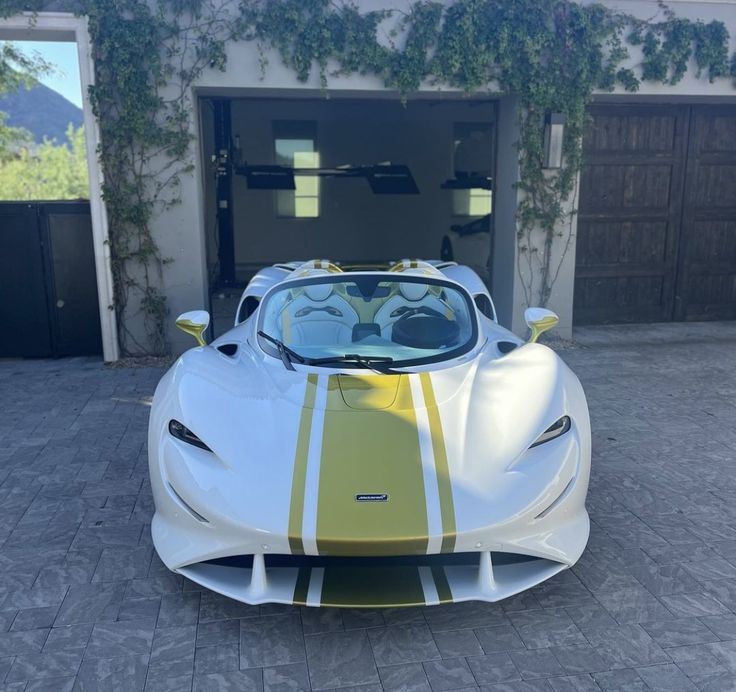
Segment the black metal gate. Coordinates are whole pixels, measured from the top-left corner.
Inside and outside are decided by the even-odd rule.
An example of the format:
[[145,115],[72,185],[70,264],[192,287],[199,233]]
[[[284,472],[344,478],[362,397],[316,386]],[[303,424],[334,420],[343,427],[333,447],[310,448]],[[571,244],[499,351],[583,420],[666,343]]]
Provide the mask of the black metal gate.
[[90,208],[88,202],[0,202],[0,353],[0,357],[53,357],[102,354],[102,348]]

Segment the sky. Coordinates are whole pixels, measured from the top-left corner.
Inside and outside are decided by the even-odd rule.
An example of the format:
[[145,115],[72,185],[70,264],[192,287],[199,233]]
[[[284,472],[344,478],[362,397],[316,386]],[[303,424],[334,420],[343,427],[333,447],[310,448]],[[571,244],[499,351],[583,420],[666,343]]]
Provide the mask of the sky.
[[51,42],[15,41],[15,45],[29,55],[35,51],[45,60],[53,65],[55,70],[50,74],[40,76],[39,81],[60,94],[78,107],[82,107],[82,95],[79,74],[77,48],[75,42]]

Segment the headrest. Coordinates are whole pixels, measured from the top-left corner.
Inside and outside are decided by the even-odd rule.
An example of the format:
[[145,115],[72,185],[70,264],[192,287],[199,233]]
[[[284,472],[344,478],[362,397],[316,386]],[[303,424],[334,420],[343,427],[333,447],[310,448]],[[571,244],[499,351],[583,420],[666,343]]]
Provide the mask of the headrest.
[[329,298],[333,291],[333,284],[327,283],[319,283],[315,284],[304,285],[304,290],[307,297],[311,300],[317,302],[321,302]]
[[429,289],[427,284],[419,282],[415,283],[403,282],[399,284],[399,289],[402,295],[406,300],[414,302],[420,300],[425,297]]

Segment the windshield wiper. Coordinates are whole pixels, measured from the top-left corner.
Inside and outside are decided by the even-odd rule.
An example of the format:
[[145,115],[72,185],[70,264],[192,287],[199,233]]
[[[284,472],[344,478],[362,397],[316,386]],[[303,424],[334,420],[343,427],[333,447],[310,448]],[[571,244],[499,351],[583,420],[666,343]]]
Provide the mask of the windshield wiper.
[[339,356],[332,356],[320,358],[314,358],[306,360],[308,365],[320,365],[332,363],[353,363],[372,370],[380,374],[396,374],[396,371],[386,367],[381,367],[394,363],[394,358],[387,356],[365,356],[358,354],[347,354]]
[[257,334],[275,345],[282,361],[287,370],[295,371],[292,361],[296,361],[302,364],[306,362],[305,358],[285,345],[284,343],[261,330],[258,330]]

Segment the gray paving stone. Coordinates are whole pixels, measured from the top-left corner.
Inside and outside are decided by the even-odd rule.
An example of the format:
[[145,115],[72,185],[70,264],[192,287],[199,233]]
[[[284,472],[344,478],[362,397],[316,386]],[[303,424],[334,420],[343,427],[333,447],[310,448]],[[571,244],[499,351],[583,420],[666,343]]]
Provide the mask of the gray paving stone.
[[709,645],[693,645],[668,649],[667,652],[679,669],[696,684],[706,680],[729,672],[727,668],[718,658]]
[[377,666],[384,666],[436,659],[440,659],[440,653],[437,646],[427,625],[409,625],[371,629],[367,631]]
[[46,628],[50,628],[53,624],[59,609],[59,606],[48,606],[35,608],[21,609],[15,618],[10,629],[13,631]]
[[596,593],[596,597],[615,619],[620,624],[632,624],[649,621],[666,619],[672,616],[652,593],[641,587],[634,587],[609,592],[603,591]]
[[10,669],[15,659],[12,655],[7,657],[0,658],[0,681],[4,680],[7,673]]
[[526,647],[513,626],[509,625],[501,625],[496,627],[480,628],[475,630],[475,634],[485,653],[488,654],[498,652],[508,651],[525,648]]
[[302,692],[310,689],[308,672],[306,664],[301,663],[270,667],[263,669],[263,676],[264,692]]
[[133,579],[128,583],[126,595],[127,598],[162,596],[164,594],[168,594],[181,592],[183,579],[180,575],[168,572],[164,574],[158,574],[140,579]]
[[456,658],[452,659],[445,659],[434,661],[427,661],[423,663],[423,666],[433,692],[441,692],[447,690],[458,690],[475,685],[475,679],[465,659],[461,658]]
[[344,629],[363,629],[375,627],[382,627],[386,625],[382,611],[370,609],[345,609],[342,613],[342,617]]
[[0,633],[0,657],[40,652],[49,633],[49,629],[38,629],[25,631]]
[[74,677],[78,671],[82,658],[82,653],[73,651],[58,651],[48,653],[26,654],[17,656],[11,668],[6,677],[6,682],[16,682],[26,680],[32,680],[40,678],[53,678]]
[[476,656],[484,654],[484,650],[481,646],[476,636],[472,630],[452,630],[443,632],[436,632],[434,635],[434,640],[440,653],[443,658],[451,658],[463,656]]
[[428,609],[422,606],[420,607],[401,607],[381,609],[386,626],[409,625],[419,625],[426,624],[425,613]]
[[8,591],[3,602],[3,608],[15,608],[20,610],[47,607],[59,607],[67,594],[67,586],[50,587],[38,586],[37,587],[16,589]]
[[554,692],[599,692],[601,689],[590,675],[578,675],[576,676],[567,676],[552,678],[549,679],[549,683]]
[[593,647],[586,645],[567,647],[552,647],[551,651],[564,669],[565,672],[571,675],[603,671],[607,669],[607,665]]
[[586,644],[587,640],[568,615],[563,609],[552,611],[526,611],[508,614],[513,624],[526,647],[532,649],[554,646],[569,646]]
[[196,634],[196,647],[233,643],[238,643],[240,638],[240,621],[236,619],[229,620],[221,620],[210,622],[200,622],[197,627]]
[[653,692],[671,692],[675,690],[683,692],[697,692],[698,688],[687,678],[677,666],[673,664],[656,666],[640,668],[636,669],[639,675]]
[[69,588],[54,624],[58,626],[93,622],[112,621],[116,619],[125,590],[125,582],[114,583],[74,585]]
[[468,657],[466,660],[476,680],[479,685],[486,685],[517,680],[520,680],[520,673],[508,653],[494,653],[489,655]]
[[697,618],[685,618],[683,619],[672,619],[659,622],[655,621],[642,623],[641,626],[662,648],[712,642],[718,641],[718,637]]
[[424,668],[421,663],[411,663],[378,668],[382,687],[387,692],[428,692],[431,690]]
[[683,593],[666,596],[661,596],[661,600],[668,610],[678,617],[692,617],[714,615],[726,614],[730,612],[722,603],[712,596],[705,593]]
[[46,678],[29,681],[25,688],[25,692],[72,692],[76,679],[74,676],[66,676],[68,677]]
[[547,649],[538,649],[530,651],[516,651],[510,652],[509,656],[520,673],[523,679],[546,678],[560,675],[564,675],[565,671],[555,657],[551,650]]
[[85,660],[89,658],[110,658],[143,654],[150,655],[153,640],[154,630],[149,620],[130,620],[107,623],[107,622],[95,624],[85,652]]
[[305,640],[307,661],[312,689],[316,690],[379,683],[378,673],[366,631],[362,630],[329,633],[307,636]]
[[190,625],[197,623],[200,604],[200,592],[190,592],[188,593],[166,594],[162,596],[160,608],[156,627],[168,627]]
[[342,617],[342,610],[337,608],[324,608],[302,607],[300,611],[302,623],[303,631],[305,635],[316,634],[327,632],[340,631],[344,629]]
[[503,624],[509,622],[500,605],[496,604],[466,602],[462,603],[434,606],[426,610],[425,617],[430,627],[433,632],[457,629],[486,627]]
[[736,615],[729,613],[730,614],[710,616],[700,618],[700,621],[722,640],[731,640],[736,639]]
[[586,635],[606,664],[612,669],[651,665],[670,662],[670,658],[646,632],[637,625],[629,625],[616,628],[609,628],[590,632]]
[[193,684],[193,672],[185,672],[185,668],[190,668],[179,663],[177,664],[170,664],[150,665],[148,669],[145,685],[145,692],[190,692]]
[[725,559],[716,557],[706,561],[690,562],[683,564],[683,568],[699,581],[705,581],[717,579],[732,579],[736,578],[736,567]]
[[[260,612],[259,607],[245,604],[215,593],[210,591],[206,591],[201,594],[199,616],[198,621],[201,623],[207,623],[212,621],[251,617],[257,617]],[[325,612],[329,612],[329,609],[304,608],[307,610],[316,613]]]
[[261,669],[254,669],[250,670],[233,671],[222,673],[212,673],[201,675],[195,675],[193,688],[194,692],[262,692],[263,688],[263,678]]
[[305,656],[304,637],[298,612],[293,608],[293,612],[285,616],[281,615],[240,620],[240,668],[258,668],[304,662]]
[[147,598],[124,598],[121,603],[118,612],[117,620],[144,619],[150,619],[153,623],[157,623],[161,601],[161,597],[149,597]]
[[196,675],[199,674],[222,672],[236,670],[240,669],[239,648],[238,643],[200,647],[196,649],[194,665]]
[[150,665],[174,662],[186,661],[191,662],[194,658],[196,631],[196,625],[155,629],[150,656]]
[[75,692],[118,692],[122,690],[129,692],[138,692],[144,690],[148,664],[148,655],[140,656],[127,656],[115,658],[84,660],[80,667],[74,688]]
[[728,672],[736,674],[736,641],[723,641],[706,645],[708,651],[712,653],[727,670]]
[[481,692],[549,692],[552,688],[547,680],[541,679],[539,680],[515,681],[480,687]]
[[43,652],[60,651],[84,651],[90,638],[93,627],[92,623],[86,624],[70,625],[55,627],[51,629],[43,647]]
[[143,578],[147,576],[153,550],[147,546],[132,548],[104,548],[93,576],[92,582],[118,581],[136,578]]
[[648,692],[649,688],[644,681],[634,669],[623,668],[623,669],[598,673],[594,673],[591,675],[603,692]]

